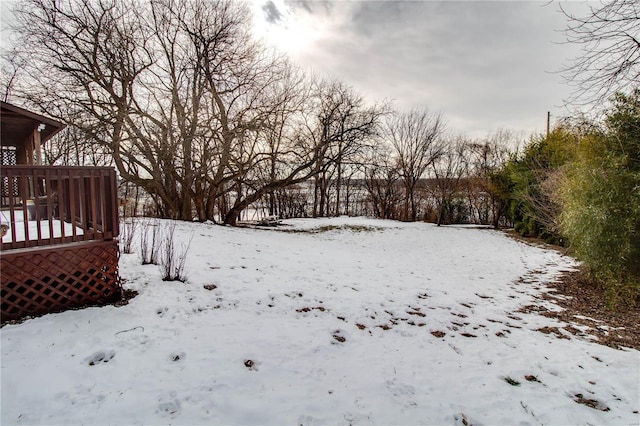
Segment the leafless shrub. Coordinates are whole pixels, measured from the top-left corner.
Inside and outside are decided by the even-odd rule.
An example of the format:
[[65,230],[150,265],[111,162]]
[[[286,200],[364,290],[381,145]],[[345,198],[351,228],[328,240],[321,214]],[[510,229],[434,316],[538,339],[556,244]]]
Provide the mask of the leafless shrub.
[[139,222],[134,220],[130,218],[130,219],[122,222],[123,224],[120,235],[120,248],[122,253],[128,254],[132,253],[132,244],[138,228]]
[[140,242],[141,242],[141,251],[142,265],[151,264],[159,265],[160,261],[159,257],[160,255],[160,247],[161,243],[160,238],[160,223],[156,220],[147,220],[149,221],[142,222]]
[[190,237],[188,242],[177,245],[175,239],[176,222],[173,221],[165,227],[163,234],[163,240],[161,246],[162,254],[161,252],[160,267],[163,281],[179,281],[183,282],[186,280],[185,267],[186,258],[191,242],[193,235]]

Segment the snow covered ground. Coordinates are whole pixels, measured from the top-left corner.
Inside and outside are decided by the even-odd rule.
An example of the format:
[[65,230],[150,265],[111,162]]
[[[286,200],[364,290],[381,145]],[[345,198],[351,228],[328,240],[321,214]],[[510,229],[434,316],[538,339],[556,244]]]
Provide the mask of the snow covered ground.
[[[289,226],[272,229],[239,229],[203,224],[178,223],[175,234],[184,242],[193,237],[186,266],[188,282],[162,282],[157,265],[140,266],[140,254],[122,254],[120,263],[125,286],[141,293],[123,307],[108,306],[50,315],[1,328],[1,424],[24,424],[235,424],[243,425],[454,424],[639,424],[639,351],[611,349],[565,331],[557,320],[517,311],[528,304],[550,304],[535,297],[546,290],[544,284],[576,265],[572,259],[553,251],[526,245],[491,230],[351,218],[285,221]],[[536,331],[544,327],[558,327],[557,335]]]
[[[7,234],[0,239],[4,243],[25,241],[26,240],[49,239],[52,235],[55,238],[74,235],[74,226],[70,223],[65,222],[56,219],[39,221],[31,220],[24,220],[25,216],[23,210],[15,210],[12,215],[9,211],[0,211],[0,222],[9,226]],[[75,227],[75,235],[83,235],[84,231],[81,227]],[[15,239],[12,233],[12,225],[15,229]],[[38,234],[38,229],[40,232],[40,237]]]

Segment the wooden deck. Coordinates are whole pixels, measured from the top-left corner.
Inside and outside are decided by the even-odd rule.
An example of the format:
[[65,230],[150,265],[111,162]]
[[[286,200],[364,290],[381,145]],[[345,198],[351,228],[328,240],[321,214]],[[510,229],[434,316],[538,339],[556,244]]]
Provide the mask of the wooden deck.
[[112,168],[14,165],[0,168],[0,222],[8,227],[0,246],[2,314],[2,322],[24,317],[116,300],[120,297],[121,287],[118,275],[118,250],[117,239],[119,232],[116,174]]
[[112,168],[84,167],[61,167],[22,165],[4,166],[0,169],[1,188],[0,221],[8,226],[8,233],[2,240],[2,250],[94,240],[108,240],[118,236],[118,220],[116,184],[116,174]]

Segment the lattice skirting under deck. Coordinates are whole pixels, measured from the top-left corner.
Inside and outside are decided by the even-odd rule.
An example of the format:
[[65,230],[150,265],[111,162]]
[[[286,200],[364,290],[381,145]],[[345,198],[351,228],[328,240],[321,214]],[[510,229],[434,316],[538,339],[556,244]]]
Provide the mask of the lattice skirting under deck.
[[118,300],[121,296],[122,291],[118,273],[118,260],[119,254],[117,240],[67,244],[42,248],[2,251],[0,255],[1,321],[4,322],[30,316],[62,311],[72,308],[109,303]]

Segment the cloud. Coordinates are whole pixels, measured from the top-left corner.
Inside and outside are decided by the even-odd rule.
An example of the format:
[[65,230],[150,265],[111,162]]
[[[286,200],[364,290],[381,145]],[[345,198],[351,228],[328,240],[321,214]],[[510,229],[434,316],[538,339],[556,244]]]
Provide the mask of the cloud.
[[551,110],[556,115],[563,113],[559,107],[570,90],[555,73],[566,59],[573,56],[576,47],[556,43],[563,39],[557,31],[564,27],[564,16],[557,11],[557,5],[539,2],[437,1],[389,1],[335,2],[293,1],[283,3],[292,20],[297,20],[314,31],[314,36],[292,53],[294,60],[316,74],[333,76],[350,84],[372,101],[393,100],[398,108],[405,109],[425,105],[434,110],[441,111],[451,127],[460,132],[478,136],[505,127],[531,132],[542,131],[545,125],[546,111]]
[[262,10],[266,13],[266,18],[267,22],[273,24],[277,23],[282,20],[282,15],[276,6],[272,1],[268,1],[262,6]]
[[319,15],[330,15],[333,8],[335,2],[327,1],[305,0],[285,0],[285,2],[292,10],[301,9],[312,15],[316,14]]
[[547,110],[557,117],[567,112],[562,106],[571,89],[557,72],[568,59],[576,55],[579,47],[561,44],[565,19],[556,4],[530,1],[320,1],[260,0],[264,24],[270,26],[264,33],[296,62],[311,73],[339,79],[352,86],[371,101],[393,100],[396,107],[403,110],[422,105],[443,113],[452,130],[480,137],[501,127],[530,133],[544,130]]

